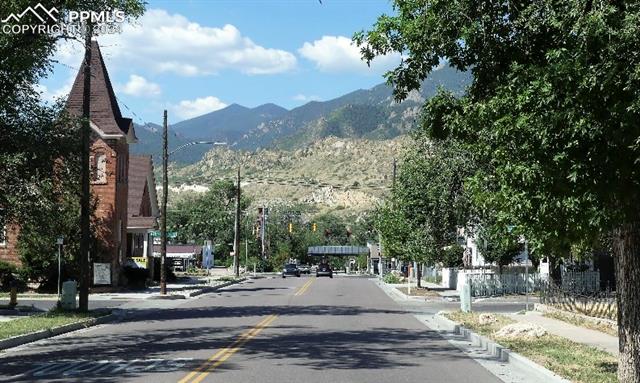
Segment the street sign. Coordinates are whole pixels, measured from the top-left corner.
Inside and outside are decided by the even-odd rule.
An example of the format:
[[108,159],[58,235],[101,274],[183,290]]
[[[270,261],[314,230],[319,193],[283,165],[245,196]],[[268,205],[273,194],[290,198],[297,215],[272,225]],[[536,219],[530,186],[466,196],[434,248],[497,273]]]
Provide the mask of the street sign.
[[[177,232],[167,232],[167,238],[172,239],[178,238],[177,237]],[[151,232],[151,236],[154,237],[161,237],[161,231],[157,230]]]
[[56,244],[59,245],[63,245],[64,241],[64,237],[63,236],[59,236],[58,238],[57,236]]

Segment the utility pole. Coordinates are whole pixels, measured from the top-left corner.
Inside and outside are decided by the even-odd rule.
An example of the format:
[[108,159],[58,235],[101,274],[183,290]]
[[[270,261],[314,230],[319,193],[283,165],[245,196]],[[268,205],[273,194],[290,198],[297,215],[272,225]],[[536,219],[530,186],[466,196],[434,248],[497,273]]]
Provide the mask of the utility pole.
[[167,214],[168,188],[168,133],[167,110],[164,110],[163,119],[163,189],[161,213],[161,250],[160,291],[161,295],[166,295],[167,291],[166,282],[166,268],[167,236],[166,226]]
[[83,96],[81,138],[82,144],[81,157],[81,216],[80,223],[81,227],[80,260],[79,297],[79,309],[82,313],[88,311],[89,279],[89,259],[90,237],[90,166],[89,162],[90,150],[90,136],[91,132],[90,121],[91,68],[92,53],[91,50],[91,42],[92,28],[91,24],[87,24],[87,29],[85,37],[85,58]]
[[240,238],[240,197],[241,193],[240,186],[240,167],[238,167],[237,174],[236,202],[235,222],[234,229],[234,246],[233,244],[234,252],[234,273],[237,278],[239,275],[239,260]]

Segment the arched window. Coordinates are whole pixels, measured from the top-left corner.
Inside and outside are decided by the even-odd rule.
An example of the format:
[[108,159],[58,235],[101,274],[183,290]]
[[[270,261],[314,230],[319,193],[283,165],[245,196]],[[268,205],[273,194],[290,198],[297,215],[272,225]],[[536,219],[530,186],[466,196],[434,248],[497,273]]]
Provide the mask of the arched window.
[[107,159],[105,153],[97,153],[94,157],[94,162],[95,160],[94,166],[93,179],[95,183],[103,184],[107,182]]

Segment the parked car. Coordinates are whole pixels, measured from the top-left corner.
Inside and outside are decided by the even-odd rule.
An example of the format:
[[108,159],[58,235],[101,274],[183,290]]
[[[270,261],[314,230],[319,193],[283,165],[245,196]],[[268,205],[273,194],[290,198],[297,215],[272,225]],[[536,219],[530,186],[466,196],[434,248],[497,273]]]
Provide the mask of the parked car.
[[297,266],[296,264],[286,264],[283,269],[282,274],[282,278],[285,278],[287,275],[292,276],[300,277],[300,271]]
[[316,273],[316,277],[324,276],[328,276],[333,279],[333,271],[329,265],[330,264],[319,264],[317,268]]
[[299,269],[301,274],[310,274],[311,272],[310,266],[306,265],[299,265],[298,268]]

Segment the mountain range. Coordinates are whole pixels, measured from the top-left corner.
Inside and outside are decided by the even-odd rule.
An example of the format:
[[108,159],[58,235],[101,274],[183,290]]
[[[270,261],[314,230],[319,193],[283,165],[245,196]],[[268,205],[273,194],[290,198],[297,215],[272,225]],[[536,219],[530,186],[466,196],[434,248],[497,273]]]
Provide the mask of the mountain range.
[[[398,103],[394,100],[391,87],[386,84],[380,84],[370,89],[361,89],[327,101],[312,101],[299,107],[289,110],[271,103],[250,108],[235,104],[170,126],[169,147],[174,148],[191,141],[203,139],[228,142],[230,148],[251,151],[267,148],[283,150],[293,150],[301,148],[328,137],[379,140],[390,139],[406,133],[412,129],[425,101],[437,93],[439,86],[460,95],[471,81],[471,74],[445,66],[433,71],[419,91],[414,91],[402,102]],[[160,154],[162,146],[161,126],[153,124],[135,126],[139,142],[130,149],[135,153],[147,153]],[[187,150],[177,152],[170,160],[180,164],[192,164],[201,160],[210,147],[206,145],[197,145]]]

